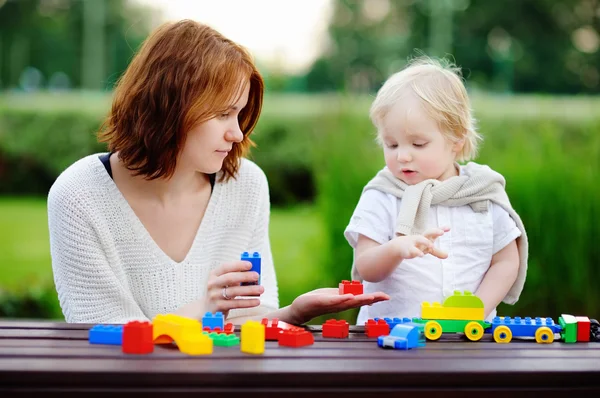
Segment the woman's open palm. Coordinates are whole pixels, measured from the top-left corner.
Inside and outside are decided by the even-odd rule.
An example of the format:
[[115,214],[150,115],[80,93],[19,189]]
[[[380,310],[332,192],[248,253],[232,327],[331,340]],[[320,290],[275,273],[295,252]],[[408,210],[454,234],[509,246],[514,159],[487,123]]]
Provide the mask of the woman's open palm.
[[387,294],[380,292],[356,295],[348,294],[340,295],[338,288],[320,288],[301,295],[296,298],[291,305],[291,309],[295,319],[301,319],[306,322],[317,316],[326,314],[339,312],[391,299]]

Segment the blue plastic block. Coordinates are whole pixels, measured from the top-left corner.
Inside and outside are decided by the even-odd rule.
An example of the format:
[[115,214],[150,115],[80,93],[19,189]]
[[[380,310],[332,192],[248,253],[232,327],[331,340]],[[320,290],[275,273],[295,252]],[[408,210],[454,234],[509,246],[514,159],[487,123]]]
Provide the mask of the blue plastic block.
[[242,286],[254,285],[261,284],[261,257],[259,253],[255,252],[250,256],[249,252],[243,252],[241,256],[241,261],[249,261],[252,265],[251,271],[258,272],[259,276],[258,282],[246,282],[242,283]]
[[215,312],[214,314],[210,312],[206,312],[202,319],[202,328],[209,327],[213,331],[217,326],[222,332],[224,329],[224,317],[222,312]]
[[118,345],[122,345],[123,325],[94,325],[89,331],[89,340],[90,344]]
[[554,322],[552,318],[544,318],[538,317],[534,318],[528,317],[523,318],[517,317],[512,318],[507,316],[503,317],[496,316],[492,322],[492,333],[498,326],[506,326],[511,330],[513,337],[534,337],[538,328],[543,327],[547,327],[554,333],[559,333],[562,328]]
[[[389,326],[390,330],[391,331],[396,325],[401,324],[412,322],[412,319],[407,317],[401,318],[395,317],[393,318],[385,317],[384,320]],[[377,322],[380,318],[375,318],[373,319]]]

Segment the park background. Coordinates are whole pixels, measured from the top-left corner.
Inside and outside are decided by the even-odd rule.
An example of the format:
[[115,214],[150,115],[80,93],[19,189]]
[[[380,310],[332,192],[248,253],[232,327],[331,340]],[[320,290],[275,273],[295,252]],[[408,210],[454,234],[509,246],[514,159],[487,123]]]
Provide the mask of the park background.
[[[147,34],[161,22],[187,16],[206,23],[251,49],[266,80],[265,109],[253,136],[257,145],[249,156],[263,168],[269,180],[272,202],[271,237],[282,306],[290,303],[298,294],[348,279],[353,253],[342,235],[364,184],[383,166],[382,156],[374,141],[374,130],[367,116],[371,100],[385,78],[420,52],[453,60],[463,71],[479,128],[485,139],[478,162],[490,165],[505,176],[511,202],[524,221],[529,236],[529,274],[521,299],[515,306],[501,305],[498,314],[558,317],[562,312],[600,317],[600,189],[596,179],[600,166],[600,0],[318,0],[290,1],[41,0],[0,0],[0,317],[62,319],[53,284],[48,233],[46,199],[49,188],[61,171],[82,156],[106,150],[94,136],[110,105],[112,87]],[[337,314],[337,318],[355,320],[355,310]]]

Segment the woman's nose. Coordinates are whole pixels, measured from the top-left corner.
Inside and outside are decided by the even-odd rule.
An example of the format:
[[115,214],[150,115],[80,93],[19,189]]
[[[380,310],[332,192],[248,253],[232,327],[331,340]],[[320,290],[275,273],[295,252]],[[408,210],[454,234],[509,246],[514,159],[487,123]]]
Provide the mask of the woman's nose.
[[226,138],[228,141],[235,142],[241,142],[243,139],[244,135],[239,126],[236,122],[235,126],[228,130],[226,134]]

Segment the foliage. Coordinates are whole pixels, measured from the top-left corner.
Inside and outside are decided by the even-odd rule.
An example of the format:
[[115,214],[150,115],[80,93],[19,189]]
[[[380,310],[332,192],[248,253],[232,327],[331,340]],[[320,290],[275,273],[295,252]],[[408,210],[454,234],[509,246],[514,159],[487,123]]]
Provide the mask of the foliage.
[[418,55],[415,48],[434,56],[444,56],[451,54],[456,63],[465,69],[472,85],[499,92],[537,92],[569,94],[582,93],[597,93],[600,87],[600,21],[597,2],[564,0],[508,0],[493,2],[486,0],[402,0],[395,1],[348,0],[334,0],[329,32],[331,43],[328,49],[314,64],[306,76],[306,87],[312,91],[346,90],[371,92],[377,89],[387,76],[401,68],[409,58]]

